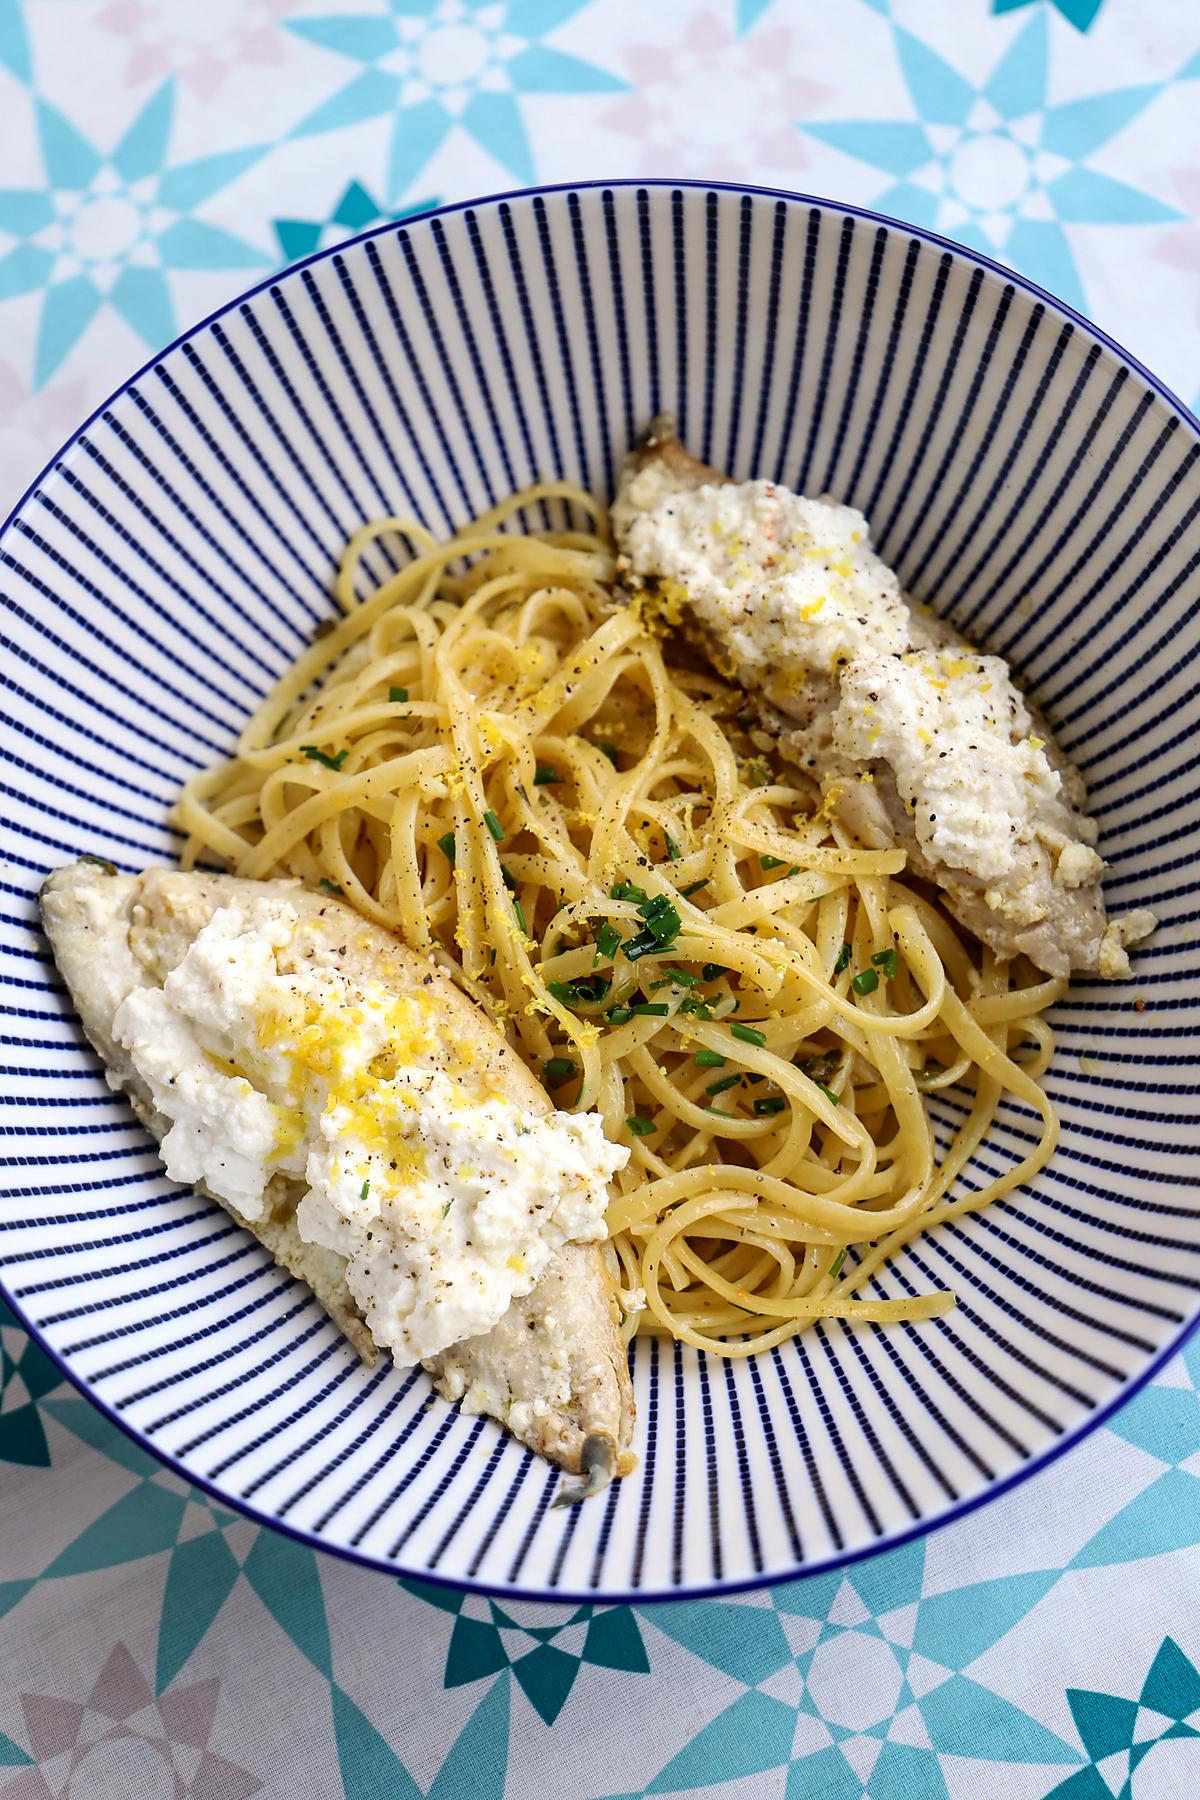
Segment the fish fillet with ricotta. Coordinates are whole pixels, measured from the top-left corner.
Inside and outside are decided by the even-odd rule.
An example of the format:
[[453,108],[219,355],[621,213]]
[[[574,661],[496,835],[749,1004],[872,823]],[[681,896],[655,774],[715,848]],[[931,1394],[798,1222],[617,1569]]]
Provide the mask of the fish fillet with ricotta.
[[157,1139],[169,1175],[212,1194],[302,1280],[369,1361],[381,1349],[401,1367],[422,1362],[444,1394],[470,1412],[489,1412],[531,1447],[596,1485],[629,1467],[632,1401],[615,1289],[600,1252],[609,1179],[629,1153],[606,1142],[598,1115],[559,1113],[497,1031],[434,965],[337,901],[288,881],[259,882],[158,869],[127,877],[83,861],[51,874],[42,892],[44,925],[88,1036]]
[[872,549],[865,517],[849,506],[797,495],[770,481],[731,482],[687,454],[668,421],[659,421],[626,465],[612,512],[624,586],[650,596],[752,700],[761,721],[788,756],[814,777],[828,806],[857,838],[871,847],[903,846],[915,873],[939,885],[955,918],[1004,957],[1023,953],[1051,975],[1078,970],[1118,979],[1131,973],[1125,946],[1149,934],[1155,920],[1142,910],[1108,921],[1101,889],[1103,867],[1081,777],[1015,685],[1004,659],[974,651],[948,626],[910,605],[895,576]]

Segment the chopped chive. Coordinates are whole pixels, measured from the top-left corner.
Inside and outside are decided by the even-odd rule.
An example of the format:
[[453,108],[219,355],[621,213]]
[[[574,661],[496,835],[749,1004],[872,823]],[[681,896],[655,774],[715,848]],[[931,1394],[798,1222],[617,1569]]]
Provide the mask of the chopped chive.
[[342,766],[349,754],[348,748],[344,748],[335,755],[331,757],[313,745],[301,745],[301,751],[304,756],[319,763],[335,772],[340,772]]
[[830,1267],[829,1274],[832,1277],[836,1277],[840,1272],[845,1261],[846,1251],[844,1246],[838,1253]]
[[409,698],[409,691],[407,687],[399,686],[393,686],[389,688],[389,701],[399,703],[407,702]]
[[744,1042],[760,1047],[765,1047],[767,1039],[763,1032],[745,1024],[734,1022],[729,1028],[732,1036]]
[[851,946],[847,943],[843,943],[835,961],[833,972],[835,976],[841,974],[848,967],[851,957]]
[[663,976],[668,977],[676,985],[690,988],[698,985],[699,978],[687,971],[672,965],[665,965],[662,969]]
[[720,1053],[706,1048],[696,1052],[693,1060],[698,1067],[708,1068],[724,1067],[727,1059]]
[[691,1015],[701,1022],[710,1022],[714,1016],[712,1008],[695,995],[690,995],[681,1001],[678,1009],[680,1013]]
[[612,899],[633,901],[644,906],[649,901],[645,890],[628,882],[622,881],[614,884],[609,891]]
[[597,976],[579,978],[571,982],[551,981],[546,984],[550,993],[564,1004],[571,1006],[598,1002],[603,999],[611,984],[607,979]]
[[522,935],[528,937],[528,929],[522,905],[518,899],[514,898],[512,904],[513,912]]
[[360,1200],[364,1201],[368,1198],[371,1184],[369,1179],[363,1182],[360,1192]]
[[637,960],[647,954],[655,952],[662,947],[657,936],[653,931],[647,929],[634,937],[625,941],[622,946],[625,956],[630,960]]
[[344,889],[337,883],[325,877],[320,877],[319,885],[322,889],[340,896],[344,896]]
[[561,783],[562,778],[554,766],[538,764],[535,769],[534,786],[541,786]]
[[641,1017],[667,1017],[669,1013],[669,1006],[665,1003],[640,1002],[631,1005],[631,1015]]
[[727,969],[722,965],[710,961],[702,966],[702,980],[707,983],[715,981],[728,973]]
[[741,1079],[740,1073],[735,1073],[719,1079],[708,1085],[705,1091],[709,1094],[715,1096],[737,1085]]
[[837,1106],[840,1104],[840,1097],[836,1092],[819,1082],[815,1084],[830,1102],[832,1105]]
[[893,979],[898,974],[899,964],[898,954],[895,949],[889,948],[872,956],[872,963],[881,969],[885,979]]
[[627,1117],[626,1123],[629,1130],[636,1136],[642,1137],[653,1133],[658,1129],[649,1118],[639,1115]]
[[483,816],[483,821],[494,841],[503,842],[506,834],[496,814],[492,809],[487,809]]
[[788,869],[786,873],[786,878],[792,877],[800,872],[800,866],[793,864]]
[[548,1079],[555,1080],[565,1079],[577,1073],[577,1065],[568,1057],[554,1056],[547,1059],[543,1065],[543,1073]]
[[607,1022],[614,1026],[619,1026],[628,1022],[633,1016],[632,1008],[624,1005],[618,1005],[608,1009],[605,1015]]
[[597,743],[597,748],[603,753],[612,764],[614,768],[618,768],[618,756],[617,747],[611,742],[605,741]]
[[512,873],[506,866],[502,865],[501,870],[503,880],[506,887],[510,892],[515,892],[517,887],[517,882],[515,877]]
[[448,1214],[454,1202],[453,1197],[446,1202],[442,1210],[442,1219],[444,1220]]
[[762,1117],[775,1115],[781,1113],[787,1105],[786,1099],[782,1096],[767,1096],[754,1099],[753,1110],[756,1115]]
[[777,868],[783,866],[785,859],[765,854],[759,857],[760,867],[765,871],[769,871]]
[[702,878],[702,879],[690,884],[681,891],[681,897],[689,898],[703,888],[708,885],[708,878]]
[[668,859],[672,861],[679,860],[682,854],[681,849],[677,842],[664,830],[664,840]]
[[727,1119],[732,1118],[731,1114],[710,1104],[706,1104],[701,1110],[719,1117]]
[[879,983],[879,977],[877,972],[873,967],[861,971],[852,977],[851,986],[855,993],[861,995],[865,995],[877,990]]
[[621,944],[621,935],[614,925],[606,921],[601,927],[597,937],[597,948],[596,961],[605,958],[612,960],[615,956]]
[[454,865],[456,858],[456,852],[455,835],[453,831],[449,831],[436,841],[450,863]]

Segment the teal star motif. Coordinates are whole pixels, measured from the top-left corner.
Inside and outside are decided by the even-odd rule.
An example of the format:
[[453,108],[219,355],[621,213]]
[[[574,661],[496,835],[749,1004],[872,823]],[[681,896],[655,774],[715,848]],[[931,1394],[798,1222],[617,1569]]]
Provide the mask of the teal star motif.
[[1080,310],[1087,308],[1083,284],[1065,227],[1080,224],[1139,225],[1181,218],[1176,208],[1091,166],[1090,159],[1121,132],[1164,88],[1164,81],[1113,89],[1063,103],[1048,103],[1049,41],[1045,12],[1041,8],[1009,46],[982,85],[978,87],[930,45],[893,22],[892,32],[900,68],[916,117],[908,119],[801,123],[802,130],[896,178],[873,201],[880,209],[951,236],[968,247],[1003,259]]
[[519,181],[532,182],[535,171],[520,101],[534,94],[597,94],[624,91],[626,82],[541,40],[582,9],[587,0],[496,0],[496,4],[468,4],[468,0],[384,0],[379,11],[287,21],[289,31],[362,65],[358,73],[296,126],[294,136],[325,132],[375,117],[393,115],[387,174],[387,199],[394,205],[457,125]]
[[[1104,0],[1050,0],[1050,4],[1069,22],[1081,32],[1086,32],[1100,12]],[[993,0],[992,12],[997,15],[1017,10],[1029,5],[1038,4],[1040,0]]]
[[168,151],[175,89],[169,79],[151,96],[110,153],[95,148],[65,116],[42,98],[36,102],[37,129],[46,178],[42,187],[0,190],[0,300],[29,292],[42,295],[35,353],[34,386],[40,388],[51,378],[103,307],[111,307],[151,350],[173,337],[178,325],[169,277],[172,272],[260,268],[270,259],[255,246],[190,214],[258,160],[266,146],[253,146],[172,165]]
[[59,1374],[49,1360],[18,1325],[11,1310],[0,1300],[0,1461],[29,1466],[48,1466],[51,1460],[37,1402],[59,1383]]
[[599,1666],[634,1674],[649,1673],[650,1664],[635,1613],[627,1606],[603,1608],[585,1604],[566,1614],[558,1607],[552,1622],[540,1625],[525,1622],[490,1599],[407,1580],[399,1584],[404,1590],[455,1617],[443,1675],[443,1687],[452,1689],[508,1670],[546,1725],[552,1725],[565,1704],[583,1665]]
[[287,262],[295,261],[339,241],[349,234],[363,231],[373,225],[406,218],[440,204],[436,197],[426,197],[398,210],[383,209],[360,182],[353,181],[347,187],[329,216],[321,219],[278,218],[272,221],[281,254]]
[[667,1793],[787,1769],[786,1800],[860,1800],[865,1788],[874,1800],[947,1800],[942,1756],[996,1763],[1077,1764],[1080,1753],[1038,1720],[962,1671],[1003,1638],[1060,1579],[1056,1570],[1000,1578],[933,1595],[924,1595],[925,1544],[920,1540],[840,1573],[810,1578],[773,1591],[770,1608],[741,1602],[667,1604],[649,1615],[658,1629],[747,1688],[708,1724],[650,1781],[647,1794]]
[[1133,1800],[1133,1777],[1142,1761],[1159,1744],[1172,1739],[1200,1737],[1200,1671],[1169,1636],[1163,1640],[1136,1699],[1095,1690],[1068,1690],[1067,1695],[1073,1718],[1090,1763],[1051,1791],[1046,1800],[1089,1800],[1089,1796],[1115,1796],[1115,1800]]

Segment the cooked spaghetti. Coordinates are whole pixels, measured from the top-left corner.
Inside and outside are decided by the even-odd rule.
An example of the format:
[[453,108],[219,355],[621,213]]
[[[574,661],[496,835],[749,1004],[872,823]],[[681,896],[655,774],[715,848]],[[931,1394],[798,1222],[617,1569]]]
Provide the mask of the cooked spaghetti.
[[[187,837],[183,865],[214,861],[248,877],[292,876],[339,891],[358,911],[439,958],[507,1033],[560,1106],[599,1110],[609,1136],[633,1147],[608,1213],[611,1240],[631,1302],[628,1329],[656,1330],[725,1356],[745,1356],[784,1340],[818,1317],[881,1321],[930,1317],[952,1305],[952,1296],[864,1297],[863,1284],[909,1238],[1026,1182],[1054,1150],[1058,1121],[1038,1082],[1053,1046],[1042,1012],[1067,986],[968,940],[924,887],[905,881],[905,852],[863,850],[820,807],[804,779],[755,746],[743,696],[678,646],[659,621],[614,599],[614,560],[599,507],[582,491],[554,482],[515,497],[443,544],[407,521],[380,520],[354,535],[337,580],[340,617],[298,660],[248,722],[235,757],[189,781],[174,815]],[[951,1196],[1007,1092],[1041,1115],[1039,1143],[1000,1177]],[[403,532],[416,553],[365,600],[355,598],[361,558],[373,538]],[[939,1158],[925,1096],[953,1084],[974,1093],[967,1116]],[[593,530],[514,531],[521,509],[559,500],[582,510]]]

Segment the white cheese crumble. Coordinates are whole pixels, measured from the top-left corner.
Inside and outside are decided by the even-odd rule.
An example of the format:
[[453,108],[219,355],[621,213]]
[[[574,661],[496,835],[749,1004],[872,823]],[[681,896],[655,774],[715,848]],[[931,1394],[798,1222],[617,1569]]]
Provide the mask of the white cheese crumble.
[[[842,671],[839,706],[833,720],[833,746],[839,754],[856,761],[884,760],[891,766],[899,796],[912,816],[917,839],[931,865],[970,870],[984,882],[1001,884],[1016,870],[1019,852],[1031,842],[1036,815],[1057,797],[1062,782],[1031,731],[1028,714],[1001,658],[945,649],[858,660]],[[1068,868],[1074,879],[1096,879],[1101,860],[1083,846],[1067,846],[1090,860],[1081,878],[1082,857],[1076,856]]]
[[830,675],[855,656],[903,652],[910,639],[910,615],[895,576],[870,548],[866,518],[852,507],[797,496],[767,481],[711,485],[688,491],[661,492],[661,476],[651,464],[631,480],[621,506],[628,520],[623,547],[635,577],[679,585],[694,616],[719,640],[743,685],[763,687],[768,694],[798,692],[813,673]]
[[498,1094],[469,1091],[443,1066],[457,1051],[434,1042],[424,995],[400,995],[380,982],[351,982],[334,967],[303,958],[298,914],[288,903],[268,899],[218,909],[160,988],[137,987],[118,1006],[112,1030],[169,1125],[161,1146],[168,1174],[183,1182],[201,1181],[251,1221],[261,1217],[277,1172],[306,1183],[296,1219],[304,1239],[347,1257],[347,1282],[374,1336],[403,1367],[491,1329],[515,1298],[529,1293],[559,1245],[603,1238],[607,1183],[630,1153],[605,1141],[599,1116],[524,1112]]

